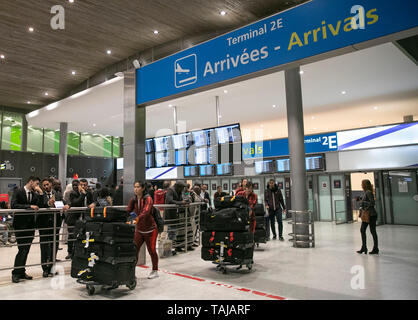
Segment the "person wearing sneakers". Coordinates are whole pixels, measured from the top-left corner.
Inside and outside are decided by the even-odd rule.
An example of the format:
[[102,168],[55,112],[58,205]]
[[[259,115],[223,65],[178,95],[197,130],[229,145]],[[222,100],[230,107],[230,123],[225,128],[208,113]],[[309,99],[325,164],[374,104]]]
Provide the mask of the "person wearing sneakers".
[[138,181],[134,183],[134,192],[135,196],[130,200],[127,209],[128,214],[135,210],[137,217],[134,222],[136,225],[134,240],[137,252],[137,260],[140,249],[144,242],[145,242],[152,261],[152,271],[148,277],[148,279],[153,279],[158,277],[158,255],[156,249],[156,245],[158,234],[158,229],[152,214],[153,206],[153,198],[149,195],[146,183]]
[[282,212],[286,213],[286,207],[284,201],[283,196],[274,179],[270,179],[267,189],[265,191],[265,195],[264,197],[265,201],[265,205],[269,215],[271,229],[273,234],[273,239],[274,241],[277,237],[275,226],[275,221],[276,219],[278,224],[279,238],[280,241],[284,241],[283,234]]

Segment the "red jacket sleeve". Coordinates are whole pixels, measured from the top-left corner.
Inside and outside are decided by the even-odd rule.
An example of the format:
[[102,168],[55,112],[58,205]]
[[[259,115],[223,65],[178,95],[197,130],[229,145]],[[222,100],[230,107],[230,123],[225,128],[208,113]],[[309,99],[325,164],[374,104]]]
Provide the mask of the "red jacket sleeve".
[[148,196],[141,200],[141,204],[138,216],[136,220],[137,220],[137,228],[139,231],[146,232],[156,228],[156,224],[152,215],[153,201],[151,196]]
[[135,207],[135,200],[133,197],[129,202],[127,208],[127,212],[130,213],[133,211],[134,211]]

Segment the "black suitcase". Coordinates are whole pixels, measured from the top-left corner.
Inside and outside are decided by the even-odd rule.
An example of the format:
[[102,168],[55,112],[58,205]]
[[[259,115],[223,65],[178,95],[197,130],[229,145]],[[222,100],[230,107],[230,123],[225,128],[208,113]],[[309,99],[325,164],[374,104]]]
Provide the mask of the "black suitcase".
[[252,247],[254,244],[254,234],[251,232],[225,232],[214,231],[210,232],[202,232],[202,246],[212,248],[220,245],[220,242],[224,241],[224,244],[229,248],[234,248],[243,249]]
[[94,281],[99,283],[103,285],[129,285],[135,281],[135,274],[136,264],[135,262],[112,264],[107,263],[98,261],[93,268]]
[[[252,262],[254,249],[252,248],[245,249],[225,249],[223,255],[223,261],[226,262],[236,264],[246,264]],[[220,247],[214,248],[202,247],[201,256],[202,260],[207,261],[211,261],[220,262]]]
[[265,218],[261,216],[257,216],[255,217],[256,223],[256,227],[254,228],[259,229],[264,229],[265,231]]
[[92,222],[86,222],[84,232],[76,234],[76,239],[82,240],[86,240],[88,232],[90,242],[101,242],[110,244],[121,243],[132,243],[134,239],[135,230],[135,226],[130,224],[122,223],[114,223]]
[[254,239],[255,243],[265,243],[267,242],[266,230],[262,229],[256,229],[254,235]]
[[250,223],[249,220],[249,213],[247,208],[228,208],[217,211],[213,211],[211,215],[207,217],[207,220],[205,224],[201,225],[201,230],[204,231],[248,231]]
[[242,196],[226,196],[222,197],[219,197],[214,200],[214,203],[216,210],[219,210],[227,208],[238,208],[245,207],[249,205],[248,199]]
[[74,256],[78,258],[82,258],[86,259],[90,258],[91,254],[94,253],[99,259],[99,261],[106,262],[112,264],[120,263],[125,262],[136,262],[136,247],[134,243],[121,243],[112,245],[104,243],[89,243],[89,247],[85,248],[86,243],[82,243],[81,241],[75,241],[75,247]]
[[264,218],[265,212],[264,205],[262,204],[256,204],[254,207],[253,211],[254,211],[255,216],[263,216]]
[[84,258],[79,258],[74,256],[72,259],[71,266],[71,277],[74,278],[78,278],[78,276],[79,272],[88,268],[88,260]]
[[91,221],[98,222],[126,222],[128,218],[128,214],[127,214],[126,210],[117,208],[107,207],[98,207],[96,208],[89,208],[85,210],[84,214],[84,218],[87,222]]

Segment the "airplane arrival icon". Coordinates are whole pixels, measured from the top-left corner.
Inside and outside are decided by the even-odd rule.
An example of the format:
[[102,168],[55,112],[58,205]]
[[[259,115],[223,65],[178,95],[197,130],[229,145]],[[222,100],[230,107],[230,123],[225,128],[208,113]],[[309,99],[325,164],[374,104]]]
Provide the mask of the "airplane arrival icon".
[[182,58],[175,61],[174,67],[175,75],[175,87],[178,88],[186,86],[193,84],[197,82],[197,58],[196,54],[193,54]]

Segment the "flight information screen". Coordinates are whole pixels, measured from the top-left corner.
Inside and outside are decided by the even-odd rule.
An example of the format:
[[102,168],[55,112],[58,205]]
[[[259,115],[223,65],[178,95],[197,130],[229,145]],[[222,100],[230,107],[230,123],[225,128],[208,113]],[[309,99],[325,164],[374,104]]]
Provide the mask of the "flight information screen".
[[204,166],[200,166],[200,176],[202,177],[209,176],[213,176],[214,174],[214,166],[212,165],[206,165]]
[[270,173],[272,173],[274,169],[273,168],[274,163],[273,160],[267,160],[265,161],[259,161],[255,162],[255,170],[257,174]]
[[150,154],[146,154],[146,168],[151,168],[155,166],[155,154],[153,153],[148,153]]
[[155,152],[154,143],[154,139],[147,139],[146,142],[146,153],[148,153]]
[[220,144],[230,143],[241,142],[241,134],[239,125],[233,125],[231,126],[227,126],[223,127],[215,128],[217,140],[217,143]]
[[208,145],[207,140],[207,135],[205,131],[203,130],[200,131],[192,132],[193,136],[194,144],[196,147],[201,147],[206,146]]
[[190,147],[191,143],[192,143],[192,139],[190,138],[191,134],[189,133],[183,133],[185,134],[174,135],[172,136],[173,144],[173,148],[177,150],[181,149],[185,149],[189,147]]
[[199,172],[197,166],[185,166],[184,169],[184,177],[197,177]]
[[207,147],[203,147],[201,148],[196,148],[195,151],[195,164],[207,164],[209,163],[208,158],[208,149]]
[[168,166],[167,155],[167,153],[165,152],[156,152],[155,155],[155,166],[158,168]]
[[290,159],[278,159],[280,160],[276,160],[277,166],[277,171],[280,172],[289,172],[290,170]]
[[175,164],[176,166],[187,165],[187,150],[185,149],[181,149],[183,150],[176,150],[175,153]]
[[158,152],[170,150],[174,149],[173,148],[172,140],[171,136],[167,136],[167,137],[154,138],[155,146],[155,151]]
[[217,170],[217,175],[220,176],[229,175],[233,175],[232,164],[228,163],[226,164],[219,164],[216,166]]

